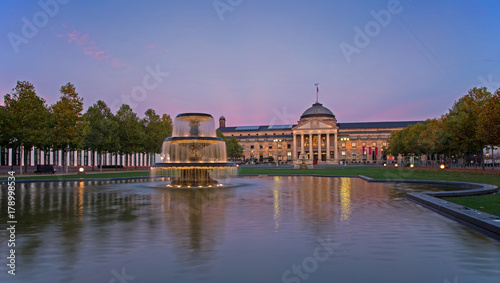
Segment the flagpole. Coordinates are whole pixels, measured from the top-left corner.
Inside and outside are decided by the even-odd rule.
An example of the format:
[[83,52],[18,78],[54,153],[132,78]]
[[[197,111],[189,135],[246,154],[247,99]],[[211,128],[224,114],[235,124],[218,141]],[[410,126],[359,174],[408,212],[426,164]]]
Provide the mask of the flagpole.
[[317,93],[316,94],[317,98],[316,103],[319,103],[318,92],[319,94],[319,88],[318,87],[319,83],[316,83],[315,85],[317,89]]

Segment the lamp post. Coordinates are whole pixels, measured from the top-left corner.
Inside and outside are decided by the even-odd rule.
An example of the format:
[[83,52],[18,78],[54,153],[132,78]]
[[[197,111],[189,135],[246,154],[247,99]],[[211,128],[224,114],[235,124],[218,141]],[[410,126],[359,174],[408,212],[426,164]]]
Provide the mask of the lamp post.
[[282,140],[278,138],[279,139],[275,139],[273,140],[276,144],[276,150],[277,154],[276,159],[276,166],[278,166],[278,143],[282,141]]

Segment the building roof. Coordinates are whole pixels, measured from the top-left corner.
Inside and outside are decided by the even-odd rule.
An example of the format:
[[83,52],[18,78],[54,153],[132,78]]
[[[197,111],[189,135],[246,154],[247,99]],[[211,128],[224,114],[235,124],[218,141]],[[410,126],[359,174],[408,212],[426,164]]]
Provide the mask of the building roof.
[[317,117],[331,117],[335,118],[334,114],[327,108],[322,105],[321,103],[317,102],[316,102],[309,108],[304,112],[300,118]]
[[367,122],[345,123],[337,123],[337,126],[339,126],[339,129],[351,129],[372,128],[393,128],[406,127],[410,125],[414,125],[418,123],[422,123],[425,121],[392,121],[388,122]]
[[[389,122],[368,122],[346,123],[337,123],[337,124],[341,130],[354,129],[364,129],[387,128],[402,128],[419,123],[423,123],[425,121],[391,121]],[[223,133],[234,132],[257,131],[293,130],[291,129],[297,125],[293,125],[274,125],[248,126],[228,127],[224,127],[218,129]]]

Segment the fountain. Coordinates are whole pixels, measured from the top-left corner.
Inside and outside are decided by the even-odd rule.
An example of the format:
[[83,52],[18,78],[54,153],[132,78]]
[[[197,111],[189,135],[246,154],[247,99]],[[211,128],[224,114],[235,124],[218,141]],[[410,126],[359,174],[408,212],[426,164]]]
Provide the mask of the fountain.
[[224,140],[216,136],[214,121],[213,117],[209,114],[201,113],[183,113],[176,116],[173,127],[173,134],[163,142],[161,158],[162,162],[153,164],[155,175],[159,175],[158,172],[162,175],[171,177],[171,182],[169,186],[182,187],[210,187],[223,185],[214,179],[226,176],[231,176],[236,174],[236,164],[227,161],[226,148]]

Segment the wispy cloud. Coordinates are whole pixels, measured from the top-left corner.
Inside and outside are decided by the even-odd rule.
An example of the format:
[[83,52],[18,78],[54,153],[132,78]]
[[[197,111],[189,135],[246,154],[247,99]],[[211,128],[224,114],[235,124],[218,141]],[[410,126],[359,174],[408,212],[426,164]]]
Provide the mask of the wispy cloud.
[[165,53],[169,51],[168,50],[164,48],[157,44],[151,44],[147,45],[148,52],[146,54],[147,56],[156,55],[160,55]]
[[[66,33],[62,35],[58,34],[57,36],[66,38],[67,42],[71,44],[75,44],[79,47],[83,54],[95,60],[104,62],[108,63],[111,68],[116,68],[118,69],[123,68],[127,68],[127,64],[122,61],[121,59],[108,55],[105,50],[98,46],[91,36],[90,34],[79,31],[71,27],[71,31]],[[66,23],[62,23],[63,28],[67,29],[68,27]]]

